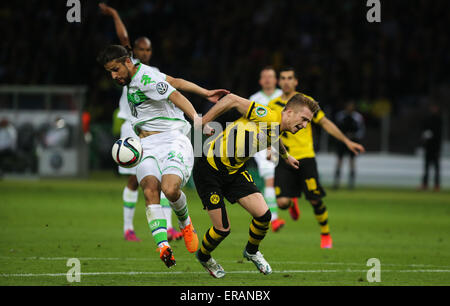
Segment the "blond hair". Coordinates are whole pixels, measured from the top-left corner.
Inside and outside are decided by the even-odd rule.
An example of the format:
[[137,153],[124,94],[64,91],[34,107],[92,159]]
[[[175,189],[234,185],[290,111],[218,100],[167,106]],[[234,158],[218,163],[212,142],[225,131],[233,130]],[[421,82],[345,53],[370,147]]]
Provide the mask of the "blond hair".
[[296,108],[299,106],[304,106],[308,107],[310,111],[314,114],[320,110],[320,106],[319,106],[318,102],[313,99],[312,98],[300,93],[297,93],[288,101],[285,107],[285,109],[289,109]]

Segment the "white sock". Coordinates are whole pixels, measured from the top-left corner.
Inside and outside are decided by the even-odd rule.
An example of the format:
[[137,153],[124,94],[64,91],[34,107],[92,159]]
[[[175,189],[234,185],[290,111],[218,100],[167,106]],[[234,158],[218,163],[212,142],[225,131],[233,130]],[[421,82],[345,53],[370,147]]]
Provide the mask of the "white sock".
[[165,196],[163,192],[161,192],[160,199],[160,203],[162,207],[164,214],[167,220],[167,229],[169,229],[173,227],[172,220],[172,209],[170,205],[169,201]]
[[124,226],[124,233],[128,230],[134,230],[133,222],[135,211],[136,204],[138,199],[138,190],[134,191],[130,189],[126,186],[123,191],[123,202],[124,206],[123,208]]
[[183,228],[191,223],[189,216],[186,198],[185,194],[181,190],[181,195],[178,200],[174,202],[170,202],[170,205],[175,213],[176,217],[177,215],[179,225],[182,230]]
[[272,218],[271,216],[271,221],[272,221],[278,218],[278,209],[276,201],[276,196],[275,189],[272,187],[265,187],[264,192],[264,197],[269,208],[271,212]]
[[151,232],[157,246],[160,247],[167,245],[169,245],[167,238],[167,232],[166,219],[160,204],[151,204],[146,207],[146,215]]

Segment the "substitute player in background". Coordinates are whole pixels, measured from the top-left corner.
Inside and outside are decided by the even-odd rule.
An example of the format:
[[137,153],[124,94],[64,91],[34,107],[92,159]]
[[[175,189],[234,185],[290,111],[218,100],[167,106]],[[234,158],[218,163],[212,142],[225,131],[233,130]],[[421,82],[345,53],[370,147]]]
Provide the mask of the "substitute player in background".
[[[335,119],[336,124],[345,135],[351,140],[357,142],[361,142],[365,133],[365,126],[363,117],[355,108],[355,104],[352,100],[345,104],[345,109],[338,112]],[[333,188],[338,189],[340,185],[341,167],[342,169],[343,158],[345,154],[349,154],[349,163],[350,167],[349,175],[348,188],[353,190],[355,183],[356,169],[355,154],[347,148],[347,147],[344,143],[340,142],[337,147],[337,161]]]
[[[325,195],[325,191],[320,184],[314,150],[312,128],[309,124],[305,129],[294,135],[288,131],[282,134],[281,138],[289,154],[299,161],[299,170],[293,169],[280,162],[275,169],[275,187],[278,207],[282,209],[290,208],[291,217],[295,220],[298,220],[300,213],[296,198],[301,196],[303,192],[306,198],[312,205],[316,219],[319,223],[321,232],[321,248],[332,248],[332,242],[328,222],[328,212],[326,207],[322,200]],[[314,101],[314,99],[301,93],[296,92],[298,81],[294,68],[287,68],[280,71],[279,80],[279,85],[284,93],[280,97],[270,102],[269,107],[274,110],[279,111],[283,110],[286,106],[288,101],[294,96],[299,94],[309,100]],[[348,139],[331,121],[327,119],[323,111],[319,110],[313,117],[312,122],[319,125],[327,132],[346,145],[348,149],[357,154],[364,151],[364,147]]]
[[[134,60],[148,65],[152,55],[152,45],[150,39],[146,37],[141,37],[135,40],[133,49],[131,46],[127,30],[118,13],[115,9],[101,2],[99,5],[102,13],[112,17],[115,25],[116,33],[122,46],[132,51]],[[138,184],[136,176],[136,167],[132,168],[124,168],[119,166],[119,174],[128,175],[128,182],[123,191],[123,202],[124,206],[123,210],[124,218],[124,236],[126,240],[133,241],[139,241],[134,230],[133,221],[136,204],[138,200]],[[131,124],[132,117],[127,99],[127,90],[124,86],[119,105],[118,118],[125,120],[121,127],[121,131],[120,138],[127,137],[138,137],[132,129]],[[168,199],[161,192],[161,205],[167,220],[167,227],[168,241],[182,239],[182,234],[175,229],[172,224],[172,211]],[[167,75],[163,75],[168,82],[177,89],[183,89],[189,91],[195,85],[182,79],[175,79]],[[157,67],[149,66],[155,73],[160,72]]]
[[[267,150],[268,149],[255,153],[254,158],[257,164],[259,174],[264,180],[265,184],[264,193],[264,197],[271,212],[272,218],[271,222],[272,230],[276,232],[285,224],[284,220],[278,217],[278,212],[274,184],[274,179],[275,165],[273,161],[268,158]],[[259,83],[261,87],[261,90],[254,94],[248,100],[253,101],[262,105],[267,106],[270,101],[281,96],[282,92],[279,88],[276,87],[277,81],[276,72],[273,67],[267,66],[260,71],[260,76]]]
[[421,190],[427,190],[429,185],[429,170],[430,166],[434,165],[434,191],[440,191],[440,160],[442,143],[443,123],[441,108],[438,104],[432,103],[429,107],[429,114],[425,115],[425,116],[422,128],[422,141],[425,149],[424,160],[424,174],[423,176]]
[[300,95],[292,97],[283,111],[274,111],[265,106],[231,94],[226,96],[210,109],[202,119],[204,125],[210,122],[225,112],[234,108],[243,116],[228,125],[225,130],[208,143],[208,152],[200,158],[196,158],[193,175],[199,196],[208,213],[213,225],[206,233],[203,238],[201,247],[196,254],[199,261],[203,266],[213,277],[220,278],[225,276],[225,270],[211,257],[211,253],[230,234],[230,226],[225,205],[224,198],[233,203],[238,202],[253,218],[250,225],[248,242],[243,252],[244,258],[253,262],[261,273],[270,274],[272,269],[259,250],[259,246],[268,231],[271,218],[271,213],[262,195],[257,188],[245,165],[249,158],[257,152],[278,144],[280,154],[288,163],[291,167],[298,168],[298,162],[288,154],[280,141],[280,131],[289,131],[294,134],[306,127],[319,107],[315,101],[308,100]]
[[[175,259],[167,238],[167,222],[160,203],[160,197],[161,191],[165,194],[178,219],[187,250],[192,253],[198,249],[198,238],[189,216],[186,197],[181,189],[187,182],[190,176],[194,160],[192,145],[186,134],[190,131],[190,123],[184,119],[184,114],[194,121],[198,119],[198,115],[190,102],[168,82],[165,75],[142,63],[134,63],[128,51],[124,46],[112,45],[103,50],[96,60],[110,73],[112,78],[118,85],[126,86],[128,102],[133,119],[132,124],[134,132],[140,137],[143,150],[142,160],[137,167],[136,172],[137,179],[143,190],[146,204],[146,213],[149,226],[160,253],[161,260],[169,267],[175,265]],[[208,91],[188,82],[191,91],[214,102],[229,91],[224,90]]]

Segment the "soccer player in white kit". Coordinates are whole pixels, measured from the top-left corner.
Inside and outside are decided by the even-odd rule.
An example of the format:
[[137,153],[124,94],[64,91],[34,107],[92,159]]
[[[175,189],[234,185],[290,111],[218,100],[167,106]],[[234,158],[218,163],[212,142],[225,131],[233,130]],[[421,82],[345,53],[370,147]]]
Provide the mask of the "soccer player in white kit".
[[[189,216],[186,197],[181,189],[187,182],[191,174],[194,158],[191,142],[186,135],[190,130],[191,126],[184,118],[184,114],[194,121],[198,119],[198,115],[190,102],[166,80],[164,75],[141,63],[133,63],[127,50],[123,46],[111,45],[102,51],[97,59],[111,75],[118,85],[126,86],[128,102],[133,119],[132,124],[134,132],[140,137],[143,150],[142,160],[137,167],[137,178],[143,190],[146,204],[146,213],[149,226],[160,253],[160,257],[168,268],[176,264],[175,259],[167,238],[167,222],[160,203],[160,192],[164,193],[176,215],[188,251],[194,253],[198,248],[198,238]],[[212,95],[206,97],[215,102],[229,91],[225,90],[206,91]]]
[[[257,164],[259,174],[264,180],[265,184],[264,193],[264,197],[272,215],[271,225],[272,227],[272,231],[276,232],[285,224],[284,220],[278,217],[278,207],[276,201],[276,196],[274,186],[274,178],[275,166],[274,161],[272,161],[273,154],[268,154],[268,150],[258,151],[254,156],[254,158]],[[271,100],[279,97],[282,93],[281,89],[276,88],[277,80],[275,68],[268,66],[261,70],[260,75],[259,83],[261,87],[261,90],[254,94],[249,99],[250,101],[254,101],[260,104],[267,106]]]
[[[138,200],[138,182],[136,176],[136,167],[132,168],[125,168],[118,165],[118,170],[119,174],[128,175],[128,181],[122,193],[123,205],[124,229],[124,238],[129,241],[141,241],[135,234],[133,222],[136,204]],[[99,5],[101,12],[105,15],[111,16],[114,22],[116,33],[122,46],[131,50],[131,45],[127,30],[120,17],[117,10],[101,2]],[[127,91],[125,86],[120,99],[119,107],[118,118],[125,120],[121,127],[120,138],[127,137],[138,137],[134,132],[131,124],[132,118],[127,99]],[[146,37],[140,37],[134,41],[133,57],[142,63],[148,65],[152,54],[152,45],[150,40]],[[183,235],[172,226],[172,210],[166,197],[161,192],[161,204],[167,220],[168,241],[181,239]],[[178,89],[177,85],[172,81],[178,81],[179,84],[185,80],[180,79],[176,79],[166,76],[166,80]],[[151,66],[149,67],[160,72],[158,68]]]
[[[141,241],[135,234],[133,223],[135,209],[138,198],[138,189],[139,185],[136,176],[137,167],[129,168],[118,166],[119,173],[123,175],[129,175],[128,182],[123,191],[124,214],[124,238],[129,241]],[[120,99],[119,110],[117,117],[125,120],[121,127],[120,138],[130,137],[138,138],[132,127],[132,122],[133,118],[128,103],[126,86],[124,88]],[[172,209],[167,199],[161,191],[161,205],[167,220],[168,241],[182,239],[182,234],[175,229],[172,224]],[[154,75],[158,73],[166,80],[167,76],[159,71],[157,67],[148,66],[148,70],[153,70]],[[139,61],[132,58],[131,59],[136,65]]]

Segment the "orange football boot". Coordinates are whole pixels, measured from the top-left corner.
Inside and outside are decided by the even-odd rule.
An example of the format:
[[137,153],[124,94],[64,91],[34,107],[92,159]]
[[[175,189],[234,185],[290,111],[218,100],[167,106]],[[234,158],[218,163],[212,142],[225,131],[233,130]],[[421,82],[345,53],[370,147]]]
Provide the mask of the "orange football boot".
[[332,247],[332,239],[330,234],[321,234],[321,248],[326,249],[331,249]]
[[290,215],[293,220],[297,220],[299,219],[301,215],[301,211],[300,211],[298,203],[298,199],[297,198],[293,198],[291,199],[292,203],[290,207],[289,206],[289,211]]
[[181,230],[184,240],[187,249],[190,253],[194,253],[197,251],[199,243],[198,237],[191,220],[191,223]]
[[175,258],[174,258],[172,249],[170,248],[171,247],[166,245],[164,246],[156,249],[160,252],[160,258],[168,268],[169,268],[176,264]]

